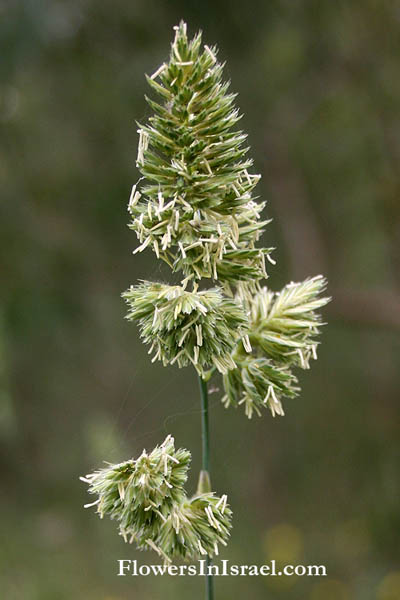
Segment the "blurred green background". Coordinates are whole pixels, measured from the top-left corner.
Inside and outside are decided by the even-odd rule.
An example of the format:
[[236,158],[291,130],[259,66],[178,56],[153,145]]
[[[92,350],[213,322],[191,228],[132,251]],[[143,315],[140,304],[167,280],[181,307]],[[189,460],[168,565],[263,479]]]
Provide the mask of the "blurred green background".
[[200,416],[196,377],[192,371],[151,365],[134,326],[123,320],[125,308],[119,294],[138,278],[168,278],[150,251],[132,257],[137,237],[127,229],[126,207],[131,187],[138,177],[135,165],[137,138],[135,120],[147,119],[145,72],[152,73],[168,55],[173,25],[184,17],[192,34],[201,27],[206,44],[217,43],[244,117],[242,127],[248,132],[256,171],[263,174],[259,195],[268,200],[267,214],[274,219],[263,239],[277,248],[269,284],[273,288],[321,272],[328,276],[333,301],[326,310],[320,357],[310,372],[301,373],[302,396],[285,404],[286,417],[273,420],[268,413],[249,422],[240,411],[222,409],[217,393],[211,396],[213,483],[219,493],[227,492],[234,512],[233,539],[221,557],[242,564],[260,564],[273,558],[292,564],[326,564],[327,578],[221,578],[216,582],[217,600],[244,596],[250,600],[398,600],[400,596],[399,533],[400,529],[399,430],[400,227],[399,180],[400,130],[400,3],[395,1],[375,0],[164,1],[158,0],[1,0],[0,5],[1,64],[0,69],[1,298],[0,303],[0,441],[1,597],[10,600],[148,600],[204,597],[201,578],[117,578],[117,558],[135,558],[148,563],[159,562],[151,553],[139,554],[116,534],[115,525],[82,508],[88,497],[79,477],[103,462],[123,460],[153,446],[170,433],[194,454],[190,487],[195,488],[200,459]]

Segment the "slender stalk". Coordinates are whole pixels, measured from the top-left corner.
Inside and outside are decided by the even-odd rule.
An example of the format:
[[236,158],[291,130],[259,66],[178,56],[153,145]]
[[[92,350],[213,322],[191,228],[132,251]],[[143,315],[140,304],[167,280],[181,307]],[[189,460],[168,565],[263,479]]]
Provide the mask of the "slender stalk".
[[210,451],[209,424],[208,401],[208,392],[207,383],[200,375],[198,376],[199,382],[200,392],[202,411],[201,410],[202,430],[202,470],[209,472],[209,459]]
[[[202,444],[202,471],[200,480],[204,481],[205,485],[209,486],[210,441],[209,430],[208,394],[207,382],[200,376],[198,376],[201,402]],[[206,564],[207,568],[206,583],[206,600],[214,600],[214,587],[213,576],[208,573],[208,567],[212,564],[211,559],[207,555]]]

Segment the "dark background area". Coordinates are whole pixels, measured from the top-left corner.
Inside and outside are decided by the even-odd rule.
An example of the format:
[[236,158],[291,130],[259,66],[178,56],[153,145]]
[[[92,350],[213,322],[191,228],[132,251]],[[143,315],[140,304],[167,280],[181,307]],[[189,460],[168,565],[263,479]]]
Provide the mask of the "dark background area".
[[174,25],[184,17],[191,33],[203,28],[205,43],[218,45],[244,117],[241,126],[248,132],[256,171],[263,174],[258,193],[269,202],[265,213],[274,219],[264,235],[265,245],[277,247],[269,284],[272,289],[321,272],[327,276],[333,301],[324,311],[325,326],[318,360],[309,372],[300,373],[302,397],[285,403],[286,417],[272,419],[269,413],[248,422],[242,411],[224,410],[216,393],[211,398],[213,487],[228,494],[234,514],[232,541],[221,557],[242,564],[260,564],[273,558],[291,564],[325,564],[327,578],[220,578],[216,583],[218,600],[244,596],[250,600],[396,600],[400,599],[399,536],[400,521],[399,442],[400,214],[399,195],[400,113],[400,3],[382,0],[316,1],[276,0],[247,2],[132,0],[6,1],[0,1],[0,190],[1,295],[0,300],[0,442],[1,596],[9,600],[143,600],[204,597],[201,578],[117,578],[117,558],[136,558],[145,563],[159,562],[153,553],[140,554],[116,535],[116,525],[81,507],[90,499],[78,477],[108,461],[121,461],[161,442],[168,432],[193,452],[193,467],[189,485],[194,491],[200,460],[200,414],[195,372],[152,365],[133,325],[126,322],[120,293],[139,278],[168,278],[150,251],[132,257],[137,237],[126,228],[129,190],[139,176],[135,166],[137,137],[135,121],[147,118],[145,71],[151,74],[168,55]]

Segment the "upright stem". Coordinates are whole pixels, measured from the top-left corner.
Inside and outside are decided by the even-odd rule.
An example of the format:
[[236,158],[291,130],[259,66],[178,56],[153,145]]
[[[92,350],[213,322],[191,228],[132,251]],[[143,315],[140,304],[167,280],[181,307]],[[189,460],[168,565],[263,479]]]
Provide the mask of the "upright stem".
[[210,454],[209,428],[208,395],[207,382],[199,375],[199,383],[202,409],[201,413],[202,427],[202,470],[209,472],[209,452]]
[[[210,446],[209,427],[208,394],[207,383],[200,375],[198,376],[199,382],[201,403],[202,441],[202,475],[201,479],[207,484],[209,485],[209,466]],[[208,573],[208,568],[211,564],[211,559],[207,555],[206,563],[207,567],[206,584],[206,600],[214,600],[214,593],[213,576]]]

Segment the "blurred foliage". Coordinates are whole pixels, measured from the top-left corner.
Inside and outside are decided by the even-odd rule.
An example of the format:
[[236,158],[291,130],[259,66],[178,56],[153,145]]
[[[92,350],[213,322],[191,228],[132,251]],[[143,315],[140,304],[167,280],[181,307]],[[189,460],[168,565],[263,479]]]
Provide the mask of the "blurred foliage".
[[277,247],[270,285],[277,290],[285,281],[323,272],[328,277],[333,301],[325,312],[327,321],[319,360],[312,372],[301,377],[302,397],[288,405],[285,419],[247,421],[239,411],[229,413],[212,397],[213,474],[216,490],[227,490],[235,517],[232,540],[223,557],[238,563],[260,563],[275,554],[297,551],[303,564],[326,564],[329,578],[222,578],[215,582],[219,600],[245,594],[250,599],[393,600],[399,597],[398,551],[400,519],[399,444],[400,212],[399,197],[400,5],[394,0],[277,0],[252,2],[125,0],[1,0],[0,5],[0,174],[1,294],[0,373],[1,560],[3,572],[0,586],[7,600],[112,600],[202,597],[202,582],[197,578],[116,578],[116,559],[135,558],[154,563],[153,555],[138,555],[115,534],[114,529],[81,508],[88,498],[77,475],[99,466],[104,457],[111,461],[124,459],[154,445],[169,433],[193,452],[193,473],[200,464],[199,413],[195,373],[151,364],[134,328],[125,321],[120,292],[139,278],[166,279],[150,252],[132,258],[135,239],[126,227],[128,194],[138,175],[134,164],[137,140],[135,121],[147,118],[144,72],[151,73],[167,55],[173,26],[184,17],[191,33],[202,27],[206,44],[218,43],[242,111],[258,173],[262,173],[261,191],[273,220],[265,235],[265,245]]

